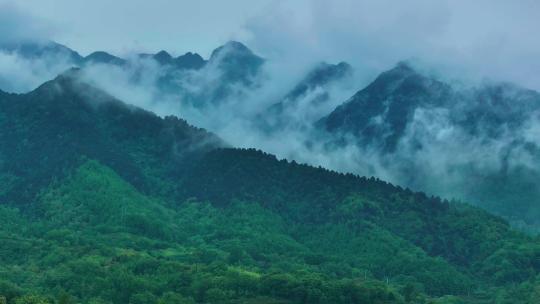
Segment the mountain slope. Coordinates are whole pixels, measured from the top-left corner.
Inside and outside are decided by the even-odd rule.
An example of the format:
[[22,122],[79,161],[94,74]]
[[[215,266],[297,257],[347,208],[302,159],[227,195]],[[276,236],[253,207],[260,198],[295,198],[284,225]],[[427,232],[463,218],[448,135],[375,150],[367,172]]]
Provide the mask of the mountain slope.
[[155,54],[140,54],[137,56],[141,59],[151,59],[156,61],[160,65],[166,67],[172,68],[180,71],[183,70],[198,70],[206,65],[207,61],[202,58],[199,54],[190,52],[175,58],[167,52],[162,50]]
[[[1,249],[3,260],[1,269],[14,275],[17,285],[0,280],[0,291],[11,300],[29,290],[53,296],[75,298],[83,302],[108,301],[116,303],[234,303],[249,301],[256,303],[299,303],[306,302],[357,303],[370,300],[387,303],[403,303],[397,292],[381,283],[366,278],[360,282],[349,279],[337,279],[327,275],[314,265],[307,264],[302,260],[316,255],[308,248],[289,236],[283,222],[279,217],[253,204],[237,203],[226,210],[218,209],[208,204],[190,201],[173,210],[158,200],[140,194],[111,170],[93,161],[85,163],[64,181],[54,184],[46,190],[39,200],[46,210],[43,220],[31,222],[19,217],[16,223],[2,223],[2,234],[6,226],[12,229],[8,242]],[[28,245],[34,246],[34,250],[26,252],[23,256],[14,253]],[[0,208],[3,215],[16,214],[14,210]],[[32,274],[32,267],[42,270],[37,274]],[[46,259],[40,256],[40,252],[48,252]],[[290,261],[288,265],[279,265],[282,260]],[[26,263],[22,259],[34,262],[34,267]]]
[[351,99],[337,108],[323,120],[324,128],[328,131],[334,133],[351,133],[357,136],[362,144],[371,144],[378,139],[383,149],[391,152],[395,150],[398,140],[402,137],[408,123],[417,108],[424,106],[436,107],[443,106],[453,98],[451,88],[444,83],[430,79],[416,72],[404,62],[393,69],[383,73],[368,86],[354,95]]
[[[539,243],[509,231],[505,222],[469,207],[449,205],[408,192],[376,180],[359,179],[305,166],[283,162],[257,151],[217,150],[198,162],[203,169],[189,169],[189,176],[198,176],[197,180],[183,183],[190,193],[202,198],[209,188],[220,194],[232,185],[237,185],[228,195],[234,200],[210,194],[216,204],[201,203],[192,198],[181,204],[171,204],[142,194],[110,169],[94,161],[86,161],[63,179],[54,182],[39,195],[35,203],[40,211],[31,223],[23,213],[14,217],[15,223],[1,223],[0,237],[10,239],[2,248],[3,270],[12,274],[0,288],[2,294],[12,293],[14,297],[31,291],[60,297],[63,293],[84,301],[102,299],[118,303],[145,301],[152,303],[172,295],[196,302],[233,303],[237,299],[274,303],[385,303],[426,302],[425,295],[472,294],[479,298],[487,297],[482,286],[507,286],[525,281],[538,271],[537,259],[540,254]],[[446,242],[446,250],[466,261],[426,252],[438,242]],[[289,177],[277,188],[255,190],[257,171],[264,184],[276,184],[274,178]],[[334,180],[323,195],[319,192],[302,199],[297,191],[310,195],[310,188],[326,184],[325,180]],[[355,193],[342,199],[333,192],[342,193],[346,183]],[[520,296],[526,304],[532,293],[525,288]],[[25,249],[28,243],[35,248],[22,256],[14,253]],[[0,212],[7,215],[18,212],[1,206]],[[44,270],[37,277],[32,270],[36,268]],[[237,183],[222,182],[234,176]],[[390,287],[375,280],[389,280]],[[47,258],[40,257],[39,252],[48,252]],[[469,303],[482,303],[465,297]],[[178,273],[167,271],[172,266]],[[413,197],[419,207],[411,204]],[[310,182],[301,180],[311,176]],[[388,195],[393,201],[384,201]],[[425,212],[429,218],[420,215]]]
[[273,104],[261,113],[257,119],[262,128],[270,132],[281,130],[288,128],[302,128],[303,126],[298,124],[309,125],[320,118],[321,113],[326,114],[327,103],[331,97],[329,92],[331,87],[341,82],[346,82],[353,75],[353,70],[351,66],[344,62],[336,64],[321,63],[313,69],[289,92],[280,101]]
[[[240,100],[244,98],[246,93],[260,86],[262,68],[265,61],[264,59],[256,55],[248,48],[240,42],[231,41],[219,47],[214,50],[200,73],[184,74],[174,74],[168,75],[170,85],[168,91],[171,92],[182,92],[183,102],[199,109],[211,108],[224,104],[233,100]],[[177,83],[181,83],[180,88]]]
[[78,80],[79,70],[73,70],[51,81],[46,83],[30,93],[21,95],[9,95],[0,100],[0,115],[6,118],[0,121],[0,159],[5,178],[12,181],[3,190],[2,200],[7,201],[27,202],[37,191],[54,177],[76,164],[81,156],[86,156],[100,161],[118,171],[129,181],[137,186],[151,188],[151,182],[145,179],[141,170],[165,170],[200,150],[222,145],[221,141],[211,134],[190,126],[184,121],[173,117],[161,118],[152,113],[126,105],[107,94]]
[[187,52],[187,53],[174,59],[174,63],[178,68],[183,69],[199,69],[203,67],[206,63],[206,62],[199,54],[190,52]]
[[488,83],[471,88],[460,88],[422,74],[403,62],[393,69],[382,74],[364,89],[360,91],[318,123],[319,128],[330,134],[331,144],[357,146],[363,154],[376,155],[376,165],[383,169],[371,174],[384,174],[392,176],[394,182],[414,188],[451,197],[458,197],[482,206],[513,221],[515,225],[536,229],[540,212],[540,168],[537,164],[540,159],[540,143],[533,131],[539,123],[540,94],[514,85],[502,83]]
[[256,150],[231,149],[213,135],[173,117],[163,118],[137,108],[131,107],[83,82],[74,69],[30,93],[0,95],[0,175],[1,213],[0,237],[3,241],[0,251],[0,294],[15,303],[52,299],[88,303],[463,303],[491,303],[498,301],[528,304],[534,299],[540,266],[540,245],[539,240],[513,231],[505,221],[476,208],[410,191],[376,179],[343,174],[286,161]]
[[15,53],[24,58],[29,59],[42,59],[54,61],[55,60],[67,60],[74,64],[79,64],[83,61],[83,57],[75,51],[61,44],[51,41],[46,42],[28,42],[12,43],[0,45],[0,49],[5,52],[11,53]]

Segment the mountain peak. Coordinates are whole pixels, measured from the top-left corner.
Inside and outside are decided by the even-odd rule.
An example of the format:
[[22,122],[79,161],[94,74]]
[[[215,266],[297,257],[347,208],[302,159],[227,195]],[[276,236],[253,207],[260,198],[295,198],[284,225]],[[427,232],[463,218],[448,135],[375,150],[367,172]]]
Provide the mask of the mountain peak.
[[400,61],[396,64],[395,69],[399,69],[409,71],[414,71],[414,69],[410,63],[406,61]]
[[152,57],[159,63],[163,65],[164,64],[169,64],[173,59],[171,55],[167,52],[163,50],[161,50]]
[[313,86],[321,85],[333,80],[337,80],[341,79],[352,72],[352,68],[349,64],[345,62],[341,62],[337,64],[331,64],[324,62],[318,65],[310,72],[305,80],[305,82],[309,83]]
[[105,92],[89,84],[83,80],[81,67],[74,67],[65,71],[52,80],[46,82],[30,93],[51,98],[54,96],[69,96],[74,97],[79,100],[81,96],[85,96],[81,99],[89,99],[86,97],[92,97],[92,99],[107,100],[112,101],[116,99]]
[[223,74],[224,79],[236,84],[239,82],[249,86],[254,84],[254,79],[264,62],[264,59],[256,55],[242,43],[234,41],[229,41],[224,45],[214,50],[208,62],[214,63],[217,67],[223,71],[224,75]]
[[236,41],[228,41],[228,42],[224,44],[224,47],[230,48],[232,49],[244,51],[248,52],[252,52],[251,51],[247,46],[240,42]]
[[[375,141],[380,142],[383,149],[388,152],[394,151],[399,140],[403,134],[416,108],[426,105],[433,106],[440,106],[449,100],[452,93],[451,88],[446,84],[417,72],[409,63],[399,62],[395,67],[381,74],[365,88],[359,91],[346,102],[338,107],[322,120],[326,130],[334,133],[355,134],[361,144],[371,144]],[[382,124],[375,123],[379,116],[386,122]]]
[[235,41],[228,41],[228,42],[214,50],[211,55],[211,60],[223,55],[228,54],[235,54],[247,56],[255,56],[251,50],[246,46],[243,43]]
[[391,75],[395,76],[406,77],[410,76],[414,74],[419,74],[411,65],[410,63],[404,61],[400,61],[391,69],[381,74],[382,75]]
[[202,55],[201,57],[198,53],[188,52],[184,53],[186,54],[177,57],[177,59],[180,58],[201,58],[199,59],[203,60]]
[[401,88],[405,86],[411,89],[416,88],[423,88],[431,83],[433,79],[422,74],[413,68],[409,63],[403,61],[398,63],[391,69],[380,74],[374,81],[361,91],[368,91],[375,95],[385,94],[389,94],[396,89]]
[[174,59],[174,62],[177,67],[183,69],[198,69],[202,68],[205,64],[206,62],[199,54],[190,52],[187,52],[187,53]]
[[341,69],[352,70],[352,66],[349,63],[342,61],[340,62],[336,65],[336,66]]
[[155,54],[155,57],[163,57],[172,58],[170,54],[166,51],[164,50],[163,50],[159,51],[159,52]]
[[121,65],[125,63],[125,60],[115,56],[103,51],[96,51],[85,57],[84,60],[85,63],[103,63],[108,64]]

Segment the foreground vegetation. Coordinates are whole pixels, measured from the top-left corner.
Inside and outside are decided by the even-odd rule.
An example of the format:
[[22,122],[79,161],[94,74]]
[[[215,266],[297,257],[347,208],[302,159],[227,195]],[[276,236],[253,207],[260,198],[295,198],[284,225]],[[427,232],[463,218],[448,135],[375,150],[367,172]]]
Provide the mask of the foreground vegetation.
[[[499,244],[490,244],[491,240],[479,241],[478,245],[464,250],[464,261],[448,261],[442,256],[432,256],[422,248],[378,225],[384,212],[379,203],[359,194],[347,196],[329,216],[330,221],[325,224],[293,221],[257,203],[234,200],[223,206],[192,200],[176,205],[142,194],[111,170],[95,161],[88,160],[64,180],[55,182],[39,195],[39,211],[31,218],[10,207],[1,207],[1,240],[0,292],[8,303],[310,303],[491,303],[534,303],[540,296],[536,276],[540,253],[539,243],[508,231],[503,221],[493,221],[489,228],[496,238],[508,232],[512,237]],[[500,248],[481,261],[474,261],[474,249],[493,245]],[[458,233],[472,233],[465,230],[475,218],[471,216],[453,224]],[[421,224],[421,220],[403,225],[403,229]]]

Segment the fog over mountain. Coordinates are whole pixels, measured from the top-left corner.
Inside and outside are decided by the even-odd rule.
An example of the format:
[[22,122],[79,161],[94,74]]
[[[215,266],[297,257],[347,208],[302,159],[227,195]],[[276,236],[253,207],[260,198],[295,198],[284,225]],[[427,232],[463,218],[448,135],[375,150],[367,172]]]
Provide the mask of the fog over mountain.
[[[243,19],[242,31],[231,30],[230,38],[241,38],[242,43],[215,37],[198,46],[178,45],[176,50],[131,49],[118,54],[108,53],[107,49],[121,49],[118,45],[87,51],[88,55],[52,41],[55,36],[69,39],[70,33],[45,25],[51,13],[40,14],[24,5],[2,4],[2,27],[6,32],[1,41],[0,64],[0,89],[9,92],[27,92],[75,65],[82,68],[81,78],[118,98],[163,116],[176,115],[194,125],[214,132],[233,146],[259,148],[281,157],[345,172],[376,176],[401,185],[451,198],[463,199],[508,217],[517,225],[524,227],[536,226],[540,208],[538,151],[540,146],[539,94],[531,89],[539,89],[537,52],[540,46],[521,31],[534,27],[540,18],[534,18],[536,3],[530,2],[519,6],[500,1],[490,2],[491,10],[481,11],[479,2],[472,5],[458,0],[437,5],[422,1],[408,5],[341,0],[330,5],[323,1],[310,1],[300,4],[279,1]],[[515,22],[499,22],[509,10],[519,19]],[[33,17],[22,13],[21,7],[37,14]],[[473,27],[474,21],[482,15],[482,24]]]
[[339,146],[353,145],[360,148],[362,157],[357,159],[357,164],[366,171],[401,184],[450,197],[459,197],[478,204],[518,222],[526,217],[528,223],[537,223],[539,188],[538,179],[539,175],[540,139],[538,132],[540,108],[540,93],[513,84],[488,82],[478,86],[465,88],[451,85],[421,74],[405,63],[401,63],[393,69],[383,73],[370,85],[357,93],[346,102],[318,123],[320,128],[332,134],[331,141]]
[[411,191],[378,179],[339,173],[277,158],[260,150],[231,148],[215,135],[174,116],[160,117],[153,113],[123,102],[85,81],[83,69],[73,68],[25,95],[0,92],[0,216],[1,262],[0,298],[9,304],[96,303],[210,303],[323,304],[378,303],[401,304],[413,303],[476,304],[496,301],[525,304],[536,303],[540,252],[538,239],[513,230],[506,221],[478,208]]
[[0,304],[214,304],[433,304],[540,303],[540,59],[540,40],[533,35],[540,26],[540,2],[533,0],[514,2],[499,0],[415,0],[399,2],[390,0],[196,0],[117,0],[0,0]]

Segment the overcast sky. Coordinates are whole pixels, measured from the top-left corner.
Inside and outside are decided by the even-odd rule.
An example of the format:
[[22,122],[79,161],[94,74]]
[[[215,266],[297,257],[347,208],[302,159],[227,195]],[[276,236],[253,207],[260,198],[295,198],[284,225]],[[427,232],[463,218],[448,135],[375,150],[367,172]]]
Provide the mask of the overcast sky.
[[75,48],[84,54],[100,49],[116,52],[144,49],[150,51],[165,49],[175,52],[184,52],[190,50],[196,50],[206,54],[219,44],[236,37],[242,33],[242,28],[248,18],[261,11],[268,1],[236,0],[219,1],[205,0],[188,1],[160,0],[91,0],[0,0],[0,2],[10,3],[27,13],[39,18],[42,23],[48,23],[51,29],[52,38]]
[[177,55],[192,50],[208,56],[211,50],[230,39],[240,40],[268,58],[278,57],[292,61],[326,60],[331,61],[346,60],[365,70],[381,70],[389,67],[399,60],[415,58],[459,74],[514,81],[540,90],[540,42],[537,32],[540,27],[540,1],[532,0],[509,1],[499,0],[442,0],[438,1],[426,0],[395,1],[387,0],[213,0],[113,0],[0,0],[0,37],[40,35],[64,43],[85,55],[95,50],[106,50],[120,55],[132,51],[154,51],[165,49]]

